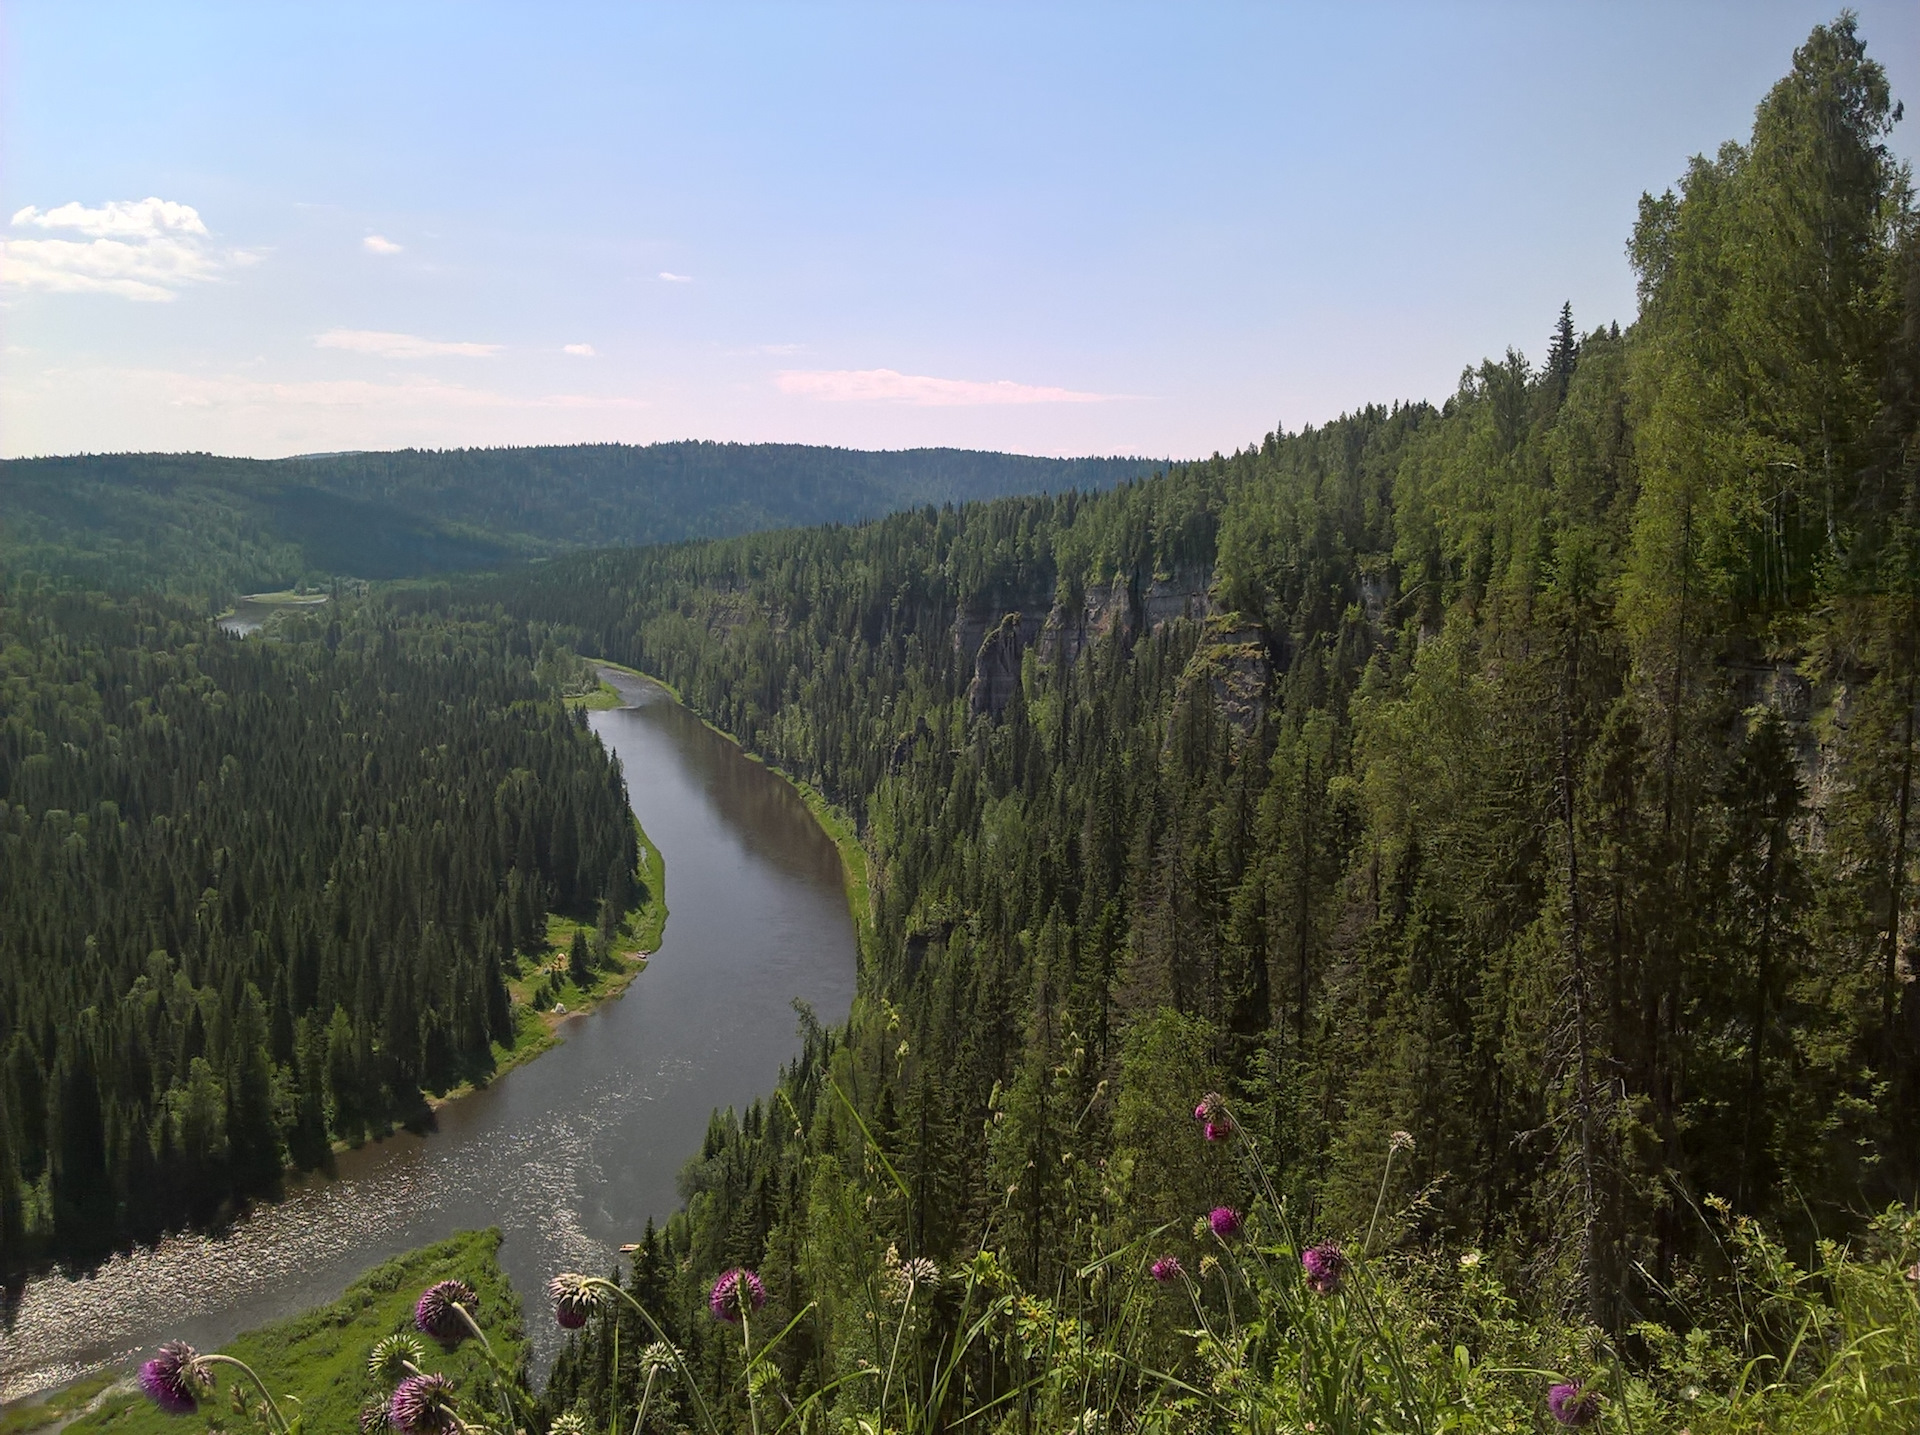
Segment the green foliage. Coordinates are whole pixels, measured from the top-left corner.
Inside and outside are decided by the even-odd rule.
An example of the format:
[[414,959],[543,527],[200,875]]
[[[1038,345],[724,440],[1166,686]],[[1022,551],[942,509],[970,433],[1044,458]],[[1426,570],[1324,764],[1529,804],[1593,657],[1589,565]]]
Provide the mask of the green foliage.
[[977,499],[1040,489],[1100,488],[1151,469],[1142,459],[1055,460],[945,449],[876,453],[794,445],[688,443],[330,454],[273,461],[229,459],[200,454],[105,455],[0,461],[0,565],[115,591],[156,590],[212,598],[334,576],[391,579],[486,567],[588,545],[673,541],[791,524],[856,521],[912,504]]
[[[1912,981],[1914,723],[1920,680],[1920,246],[1906,174],[1884,152],[1891,97],[1848,17],[1816,31],[1757,113],[1752,141],[1692,165],[1680,194],[1647,201],[1632,249],[1643,281],[1639,323],[1578,334],[1563,311],[1541,371],[1516,352],[1467,372],[1446,405],[1378,408],[1103,493],[922,509],[869,524],[563,559],[465,589],[671,682],[700,713],[855,816],[870,858],[873,928],[848,1029],[816,1034],[770,1104],[718,1122],[688,1178],[689,1209],[660,1237],[689,1310],[700,1278],[742,1262],[768,1273],[779,1322],[810,1312],[777,1359],[785,1399],[886,1425],[864,1382],[886,1382],[886,1253],[951,1269],[991,1256],[1007,1341],[967,1338],[947,1293],[909,1372],[925,1417],[1086,1424],[1065,1393],[1129,1317],[1126,1296],[1086,1294],[1087,1273],[1144,1231],[1258,1194],[1297,1231],[1368,1232],[1376,1315],[1317,1335],[1374,1414],[1273,1392],[1310,1354],[1283,1276],[1233,1275],[1272,1317],[1262,1346],[1188,1347],[1160,1328],[1151,1349],[1252,1372],[1181,1414],[1143,1384],[1113,1386],[1115,1420],[1177,1424],[1392,1420],[1378,1428],[1442,1428],[1451,1401],[1488,1429],[1540,1421],[1542,1388],[1476,1384],[1492,1368],[1563,1369],[1679,1428],[1656,1331],[1783,1372],[1771,1394],[1715,1375],[1728,1429],[1878,1416],[1821,1381],[1901,1380],[1911,1291],[1878,1255],[1866,1213],[1911,1198],[1920,1174],[1920,984]],[[1713,1203],[1832,1276],[1872,1269],[1853,1334],[1796,1369],[1787,1326],[1742,1327],[1738,1254]],[[1272,1185],[1172,1144],[1167,1108],[1213,1086],[1232,1095]],[[1438,1295],[1466,1269],[1496,1314],[1456,1314]],[[570,1387],[609,1408],[628,1385],[581,1369]],[[738,1390],[738,1369],[709,1354],[714,1390]],[[1393,1132],[1415,1145],[1382,1176]]]
[[422,1094],[485,1076],[517,1032],[505,985],[522,954],[544,950],[548,907],[592,921],[608,896],[620,909],[652,895],[633,879],[639,844],[617,765],[531,671],[541,636],[509,621],[456,622],[365,605],[289,621],[276,641],[233,640],[185,608],[162,600],[116,601],[22,585],[0,591],[0,1157],[0,1267],[41,1252],[90,1259],[118,1241],[208,1220],[231,1198],[275,1189],[284,1165],[323,1163],[333,1139],[354,1141],[422,1111]]
[[[527,1353],[519,1299],[497,1261],[499,1230],[461,1233],[385,1262],[355,1280],[339,1300],[243,1334],[221,1352],[245,1361],[260,1376],[289,1420],[298,1419],[304,1431],[355,1431],[361,1408],[384,1395],[386,1388],[368,1370],[368,1350],[383,1337],[413,1330],[414,1303],[424,1288],[444,1279],[465,1280],[479,1296],[474,1314],[492,1342],[496,1356],[509,1370],[523,1366]],[[257,1427],[248,1417],[233,1411],[224,1388],[193,1417],[166,1415],[137,1393],[112,1396],[97,1410],[66,1427],[83,1435],[109,1431],[117,1435],[159,1435],[163,1432],[249,1431]],[[469,1341],[453,1352],[424,1341],[429,1358],[423,1369],[449,1375],[462,1390],[485,1390],[490,1370],[476,1341]]]

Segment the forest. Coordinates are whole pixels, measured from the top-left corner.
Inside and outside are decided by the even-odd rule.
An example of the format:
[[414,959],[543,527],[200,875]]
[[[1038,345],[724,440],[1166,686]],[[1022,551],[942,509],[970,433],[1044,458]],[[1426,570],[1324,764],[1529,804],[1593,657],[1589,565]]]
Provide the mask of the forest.
[[[821,1031],[766,1103],[720,1116],[683,1178],[686,1209],[638,1244],[629,1289],[664,1311],[742,1427],[761,1409],[933,1429],[991,1409],[1028,1427],[1437,1429],[1444,1414],[1483,1401],[1472,1428],[1531,1428],[1546,1396],[1513,1370],[1583,1369],[1549,1412],[1562,1425],[1596,1418],[1589,1387],[1655,1429],[1909,1429],[1920,1397],[1912,1292],[1920,1192],[1920,990],[1914,982],[1916,684],[1920,684],[1920,241],[1909,175],[1884,144],[1900,112],[1849,16],[1815,30],[1735,141],[1644,202],[1629,242],[1641,303],[1635,323],[1580,331],[1564,309],[1538,364],[1513,351],[1467,370],[1446,403],[1381,406],[1100,493],[921,508],[862,525],[577,556],[416,597],[423,607],[494,603],[670,681],[703,715],[860,816],[875,893],[851,1023]],[[597,1424],[642,1405],[644,1331],[605,1303],[554,1373],[546,1408]],[[700,1316],[705,1283],[730,1266],[757,1270],[780,1349],[744,1366],[739,1334]],[[1254,1205],[1305,1286],[1223,1248]],[[1340,1243],[1378,1275],[1349,1316],[1300,1314],[1341,1283]],[[1307,1381],[1314,1331],[1351,1354],[1349,1407]],[[1191,1310],[1136,1304],[1146,1255],[1156,1280],[1198,1271]]]
[[507,983],[522,954],[545,951],[549,910],[608,925],[636,900],[636,838],[620,768],[534,671],[547,637],[514,621],[423,621],[368,602],[294,620],[271,642],[230,638],[192,608],[164,598],[106,599],[16,577],[0,590],[0,1271],[51,1257],[82,1264],[125,1242],[207,1224],[241,1197],[274,1193],[286,1168],[325,1165],[334,1141],[357,1141],[423,1114],[423,1096],[486,1075],[517,1034]]
[[715,537],[780,526],[856,521],[914,504],[966,501],[1029,491],[1102,488],[1151,468],[1131,458],[1059,460],[949,449],[870,452],[800,445],[676,443],[328,454],[267,461],[188,454],[114,454],[0,461],[0,564],[112,591],[156,590],[211,600],[342,577],[382,580],[491,567],[581,547]]
[[[699,1430],[1506,1431],[1580,1425],[1662,1432],[1910,1432],[1920,1418],[1920,897],[1913,802],[1920,693],[1920,214],[1887,138],[1903,113],[1847,15],[1811,33],[1751,127],[1642,204],[1627,247],[1640,288],[1633,322],[1581,328],[1563,308],[1537,363],[1515,350],[1466,370],[1446,402],[1381,405],[1165,470],[1035,469],[991,498],[992,468],[949,454],[867,504],[863,466],[808,468],[821,450],[749,451],[818,509],[744,508],[723,447],[330,457],[234,471],[200,457],[33,461],[0,470],[22,502],[0,624],[0,1256],[82,1256],[194,1223],[489,1066],[513,1024],[502,978],[556,910],[590,921],[633,900],[634,838],[620,772],[553,691],[562,648],[652,672],[714,724],[855,816],[870,870],[852,1018],[833,1028],[801,1009],[802,1051],[764,1102],[714,1115],[670,1219],[634,1235],[620,1270],[558,1275],[553,1312],[571,1335],[534,1410],[516,1373],[491,1370],[510,1415],[558,1434]],[[415,575],[540,553],[548,560],[416,582],[285,619],[270,641],[231,641],[200,617],[206,595],[330,569],[314,556],[378,510],[430,540],[495,545],[397,569]],[[606,520],[642,481],[703,495],[675,530]],[[307,494],[328,539],[268,521],[258,481]],[[74,504],[128,504],[92,539],[44,498],[76,475]],[[161,1394],[192,1406],[198,1367],[176,1352]],[[422,1342],[389,1374],[420,1398]],[[88,595],[109,577],[176,597]],[[593,536],[656,545],[560,552]]]

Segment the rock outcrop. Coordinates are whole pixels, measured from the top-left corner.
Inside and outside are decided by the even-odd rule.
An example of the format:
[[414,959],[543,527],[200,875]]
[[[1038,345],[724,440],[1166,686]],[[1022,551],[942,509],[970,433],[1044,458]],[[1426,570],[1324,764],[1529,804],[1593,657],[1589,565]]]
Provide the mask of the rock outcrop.
[[1233,618],[1217,616],[1209,619],[1207,636],[1195,652],[1182,676],[1179,703],[1195,701],[1203,687],[1220,718],[1242,739],[1252,736],[1269,709],[1274,671],[1273,652],[1263,627]]
[[1016,611],[1004,615],[997,627],[985,634],[977,652],[974,675],[968,690],[969,712],[975,716],[987,714],[997,717],[1003,712],[1021,682],[1021,657],[1028,643],[1022,630],[1030,620]]

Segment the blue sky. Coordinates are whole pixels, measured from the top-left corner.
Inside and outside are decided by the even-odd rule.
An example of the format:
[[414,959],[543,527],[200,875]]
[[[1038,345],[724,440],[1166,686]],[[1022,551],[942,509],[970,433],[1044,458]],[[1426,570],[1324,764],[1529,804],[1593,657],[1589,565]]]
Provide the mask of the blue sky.
[[[1192,456],[1377,401],[1445,397],[1465,365],[1514,345],[1538,359],[1562,299],[1583,326],[1633,317],[1624,246],[1639,194],[1677,179],[1689,155],[1747,135],[1753,108],[1810,28],[1836,12],[1818,4],[830,5],[106,5],[7,0],[0,12],[0,241],[0,454],[178,448],[263,456],[347,448],[697,438]],[[1912,111],[1893,145],[1920,154],[1920,4],[1859,3],[1860,28]]]

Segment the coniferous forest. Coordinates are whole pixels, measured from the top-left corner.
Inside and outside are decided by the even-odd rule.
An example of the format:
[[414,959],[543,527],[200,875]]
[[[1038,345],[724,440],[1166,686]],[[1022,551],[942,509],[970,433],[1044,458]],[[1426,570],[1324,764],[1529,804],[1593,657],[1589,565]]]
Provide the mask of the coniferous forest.
[[285,1166],[323,1164],[334,1140],[356,1140],[423,1111],[422,1095],[486,1073],[516,1032],[504,978],[520,952],[544,947],[548,909],[585,916],[632,902],[636,842],[619,767],[532,673],[541,638],[513,622],[421,622],[369,605],[282,628],[275,643],[232,639],[196,613],[161,599],[111,600],[55,591],[25,580],[0,596],[0,1254],[8,1267],[37,1252],[85,1260],[121,1242],[209,1221],[236,1196],[272,1193]]
[[830,1029],[802,1009],[803,1051],[765,1101],[714,1116],[671,1219],[635,1235],[624,1270],[561,1276],[552,1295],[569,1337],[530,1424],[584,1430],[1432,1431],[1549,1429],[1911,1431],[1920,1407],[1920,812],[1920,213],[1886,140],[1901,111],[1849,16],[1812,31],[1751,128],[1643,203],[1629,241],[1640,311],[1626,327],[1544,315],[1545,349],[1471,367],[1447,401],[1375,407],[1102,491],[918,508],[868,522],[586,554],[394,592],[236,644],[165,600],[89,598],[17,581],[0,605],[7,704],[0,767],[1,1236],[12,1250],[92,1250],[195,1220],[482,1066],[510,1021],[500,975],[556,911],[625,904],[635,856],[620,774],[534,674],[557,643],[658,675],[706,718],[855,816],[871,879],[852,1018]]
[[343,577],[380,580],[490,567],[585,546],[724,536],[760,528],[865,519],[914,503],[967,501],[1047,488],[1097,489],[1152,469],[1138,459],[1052,459],[953,449],[871,452],[805,445],[682,442],[308,455],[269,461],[190,454],[101,454],[0,461],[0,563],[115,591],[150,589],[194,597],[273,589]]
[[[636,1256],[635,1290],[697,1309],[672,1272],[756,1267],[770,1290],[769,1330],[808,1310],[780,1361],[789,1385],[872,1410],[860,1371],[896,1368],[876,1328],[952,1355],[958,1297],[906,1326],[902,1260],[948,1269],[992,1255],[1030,1323],[966,1367],[966,1403],[1015,1392],[1029,1413],[1047,1407],[1029,1374],[1068,1312],[1113,1311],[1103,1261],[1149,1235],[1194,1267],[1220,1233],[1184,1228],[1213,1202],[1271,1196],[1303,1231],[1399,1252],[1438,1351],[1500,1348],[1488,1310],[1448,1318],[1468,1278],[1497,1280],[1504,1319],[1540,1322],[1533,1362],[1592,1340],[1695,1391],[1787,1346],[1786,1296],[1755,1315],[1752,1264],[1780,1273],[1835,1238],[1911,1262],[1920,1169],[1920,988],[1914,984],[1916,687],[1920,665],[1920,254],[1909,177],[1882,146],[1896,112],[1883,75],[1846,19],[1815,31],[1758,110],[1751,138],[1693,162],[1674,191],[1645,200],[1629,248],[1641,284],[1638,322],[1582,332],[1563,311],[1538,364],[1515,352],[1467,371],[1446,404],[1375,408],[1104,493],[904,513],[873,524],[570,559],[475,590],[672,681],[707,717],[860,814],[874,873],[861,999],[845,1032],[821,1032],[769,1103],[717,1122],[684,1180],[688,1208]],[[556,1372],[551,1408],[634,1409],[640,1383],[597,1327]],[[1209,1088],[1266,1156],[1271,1191],[1225,1161],[1184,1112]],[[934,1424],[965,1408],[951,1383],[927,1397]],[[1110,1389],[1083,1347],[1072,1378]]]

